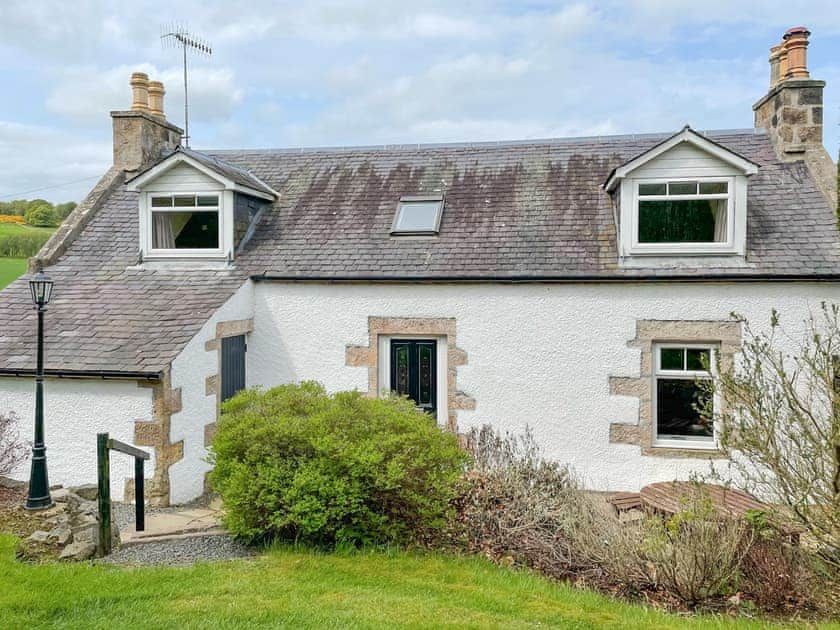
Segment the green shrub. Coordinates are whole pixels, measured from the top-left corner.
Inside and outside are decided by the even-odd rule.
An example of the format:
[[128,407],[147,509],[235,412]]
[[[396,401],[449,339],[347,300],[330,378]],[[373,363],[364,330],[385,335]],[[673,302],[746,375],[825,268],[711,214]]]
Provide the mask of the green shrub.
[[406,399],[371,399],[355,391],[328,395],[319,383],[305,382],[298,385],[283,385],[267,391],[245,390],[225,403],[211,450],[212,482],[224,501],[228,528],[236,535],[249,541],[275,539],[331,546],[418,542],[436,534],[445,526],[466,459],[454,435],[441,430],[431,417],[419,411]]

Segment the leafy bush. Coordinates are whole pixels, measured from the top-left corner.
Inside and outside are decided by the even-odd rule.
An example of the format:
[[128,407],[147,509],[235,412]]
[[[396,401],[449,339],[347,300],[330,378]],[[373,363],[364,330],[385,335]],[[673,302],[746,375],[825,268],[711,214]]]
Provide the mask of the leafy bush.
[[466,458],[454,435],[441,430],[431,417],[419,411],[406,399],[371,399],[355,391],[328,395],[319,383],[305,382],[298,385],[283,385],[267,391],[245,390],[225,403],[211,450],[211,460],[215,465],[211,479],[224,501],[228,528],[236,535],[250,541],[275,539],[331,546],[415,542],[434,535],[445,525]]

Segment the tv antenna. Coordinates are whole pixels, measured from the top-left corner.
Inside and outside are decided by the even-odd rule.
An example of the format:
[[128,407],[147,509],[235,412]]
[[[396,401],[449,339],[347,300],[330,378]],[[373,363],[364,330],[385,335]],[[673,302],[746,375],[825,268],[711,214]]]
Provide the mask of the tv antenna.
[[187,54],[188,50],[208,57],[212,55],[212,48],[208,42],[192,34],[182,25],[174,25],[161,35],[161,41],[164,48],[182,48],[183,58],[184,98],[185,133],[183,138],[186,148],[190,147],[188,92],[188,73]]

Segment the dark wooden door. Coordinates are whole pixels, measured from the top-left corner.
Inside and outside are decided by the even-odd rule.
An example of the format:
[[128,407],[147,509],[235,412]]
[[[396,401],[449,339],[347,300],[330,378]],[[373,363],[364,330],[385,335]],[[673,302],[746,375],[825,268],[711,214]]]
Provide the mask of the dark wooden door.
[[222,338],[221,342],[221,400],[224,401],[230,398],[240,391],[245,388],[245,355],[247,348],[244,334],[232,337]]
[[391,390],[409,397],[418,407],[431,414],[437,413],[437,360],[436,356],[437,344],[435,340],[422,340],[392,339],[391,344]]

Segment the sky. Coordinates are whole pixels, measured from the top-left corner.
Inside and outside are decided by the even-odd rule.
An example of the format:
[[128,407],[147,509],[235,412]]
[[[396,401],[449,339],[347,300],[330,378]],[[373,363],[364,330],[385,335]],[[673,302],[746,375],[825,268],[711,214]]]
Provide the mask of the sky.
[[214,0],[99,2],[92,0],[0,1],[0,200],[41,197],[52,201],[81,200],[111,163],[111,111],[130,107],[129,75],[141,70],[166,84],[166,115],[174,124],[183,125],[181,52],[161,45],[160,34],[177,22],[212,43],[213,55],[190,58],[190,123],[193,148],[259,148],[501,140],[676,131],[687,123],[698,129],[750,128],[753,123],[752,104],[768,91],[768,50],[790,26],[806,25],[812,32],[808,63],[812,78],[826,80],[825,143],[835,160],[840,142],[840,3],[836,0],[631,0],[590,2],[473,0],[446,1],[322,0],[225,2]]

